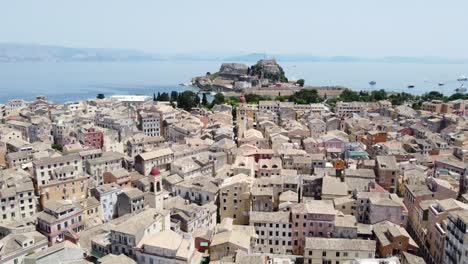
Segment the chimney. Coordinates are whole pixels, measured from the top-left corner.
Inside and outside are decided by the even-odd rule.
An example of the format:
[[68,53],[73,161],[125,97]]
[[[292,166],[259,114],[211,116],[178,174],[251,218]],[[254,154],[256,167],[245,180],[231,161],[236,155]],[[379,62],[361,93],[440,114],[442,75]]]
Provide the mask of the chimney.
[[216,159],[217,158],[213,157],[212,162],[212,177],[215,178],[216,176]]
[[343,169],[337,168],[336,171],[336,177],[339,177],[342,183],[343,181],[344,183],[345,176],[343,172]]
[[298,189],[298,203],[301,203],[301,192],[302,190],[300,186]]

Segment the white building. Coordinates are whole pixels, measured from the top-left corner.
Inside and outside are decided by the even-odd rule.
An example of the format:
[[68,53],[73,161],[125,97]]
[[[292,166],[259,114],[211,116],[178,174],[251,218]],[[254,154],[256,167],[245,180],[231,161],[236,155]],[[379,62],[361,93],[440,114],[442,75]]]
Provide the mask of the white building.
[[0,221],[17,220],[33,216],[35,214],[37,205],[36,197],[34,195],[34,187],[29,175],[21,170],[17,171],[12,169],[0,171]]
[[362,115],[364,112],[364,107],[362,103],[358,102],[343,102],[341,101],[336,103],[336,111],[337,116],[342,117],[350,117],[354,114],[357,114]]
[[73,175],[82,175],[83,171],[82,160],[78,153],[63,156],[48,158],[43,158],[39,160],[33,162],[33,166],[34,176],[37,186],[38,187],[49,183],[50,180],[54,178],[55,172],[56,170],[61,169],[65,167],[72,169]]
[[461,210],[459,211],[451,212],[448,217],[447,234],[445,246],[445,253],[443,257],[443,264],[468,264],[468,210]]
[[152,137],[161,136],[161,121],[160,114],[157,112],[145,111],[140,111],[138,116],[139,122],[139,129],[146,135]]
[[106,222],[117,217],[117,204],[118,206],[117,199],[118,195],[123,191],[115,182],[110,184],[105,184],[95,188],[91,190],[91,194],[98,200],[99,200],[101,205],[102,211],[101,209],[102,215],[102,220]]
[[156,263],[175,264],[181,264],[185,263],[192,264],[197,264],[201,262],[202,256],[196,249],[194,244],[194,240],[189,234],[179,234],[171,230],[166,230],[148,236],[143,239],[140,244],[140,249],[136,253],[136,259],[139,264],[152,264]]
[[256,233],[258,237],[256,247],[252,249],[254,252],[278,254],[292,254],[291,237],[292,227],[290,221],[290,212],[266,212],[250,211],[250,226],[254,226]]
[[135,249],[140,243],[144,237],[170,229],[170,217],[169,213],[158,212],[156,209],[146,209],[111,228],[110,241],[112,245],[111,248],[111,253],[117,255],[124,254],[132,258],[136,257]]
[[85,161],[85,165],[86,171],[91,177],[91,179],[95,184],[99,185],[103,184],[103,174],[106,172],[110,172],[114,171],[123,167],[122,163],[123,161],[123,155],[119,153],[109,152],[105,152],[107,153],[103,153],[102,157],[97,158]]

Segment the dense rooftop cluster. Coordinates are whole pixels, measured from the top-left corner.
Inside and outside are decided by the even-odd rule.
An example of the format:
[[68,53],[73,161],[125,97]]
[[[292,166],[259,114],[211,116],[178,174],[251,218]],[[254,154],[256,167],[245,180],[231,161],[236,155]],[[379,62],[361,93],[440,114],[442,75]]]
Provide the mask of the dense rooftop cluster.
[[[466,264],[468,257],[468,100],[442,101],[424,101],[418,110],[407,104],[394,105],[388,100],[368,102],[337,102],[331,107],[326,103],[299,104],[295,102],[263,101],[253,104],[241,98],[239,105],[218,104],[209,109],[197,108],[187,111],[174,107],[174,102],[158,102],[145,95],[102,98],[54,104],[42,96],[31,102],[19,99],[9,101],[0,106],[0,263],[133,263],[146,264],[169,263],[280,263],[329,264],[362,263],[417,264],[421,263]],[[225,72],[236,67],[227,64]]]

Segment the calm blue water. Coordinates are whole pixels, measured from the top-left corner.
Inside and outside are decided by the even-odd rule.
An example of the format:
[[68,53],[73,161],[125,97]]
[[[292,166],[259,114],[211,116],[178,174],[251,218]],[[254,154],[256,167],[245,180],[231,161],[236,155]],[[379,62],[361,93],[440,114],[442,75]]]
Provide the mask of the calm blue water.
[[[107,96],[115,94],[145,94],[150,95],[154,93],[174,90],[181,91],[188,88],[179,86],[178,83],[189,81],[193,76],[202,75],[208,71],[215,72],[219,69],[221,62],[208,61],[208,62],[199,61],[177,62],[86,62],[61,63],[53,62],[0,63],[0,103],[13,98],[24,98],[30,100],[37,95],[46,95],[50,100],[60,102],[79,99],[94,98],[97,93],[103,93]],[[433,90],[438,90],[446,94],[452,94],[454,89],[461,85],[455,80],[462,74],[468,76],[468,65],[460,64],[402,64],[368,63],[293,62],[280,62],[290,79],[304,78],[309,85],[341,85],[357,90],[386,89],[390,91],[405,91],[419,94]],[[406,88],[409,83],[415,84],[416,88],[410,90]],[[368,84],[372,79],[378,83],[372,88]],[[438,82],[447,83],[442,87],[437,86]]]

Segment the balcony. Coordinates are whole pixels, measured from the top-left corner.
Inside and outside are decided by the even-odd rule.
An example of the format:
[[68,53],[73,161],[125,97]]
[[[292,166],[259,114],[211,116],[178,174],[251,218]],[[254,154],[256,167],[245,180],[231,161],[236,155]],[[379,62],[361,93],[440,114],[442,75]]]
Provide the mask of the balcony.
[[435,225],[437,230],[441,235],[441,236],[445,236],[446,234],[446,232],[445,231],[439,223],[435,223],[437,224]]

